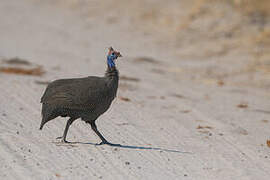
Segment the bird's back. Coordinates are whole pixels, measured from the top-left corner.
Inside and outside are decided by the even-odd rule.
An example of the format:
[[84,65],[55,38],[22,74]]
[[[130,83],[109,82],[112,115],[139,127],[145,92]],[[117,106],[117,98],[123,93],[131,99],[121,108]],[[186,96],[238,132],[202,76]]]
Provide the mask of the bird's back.
[[98,114],[97,111],[100,112],[102,104],[106,104],[106,100],[102,97],[106,97],[106,82],[105,78],[99,77],[93,77],[80,78],[68,79],[62,79],[51,82],[46,89],[41,99],[42,107],[42,120],[40,128],[41,130],[45,123],[59,116],[65,117],[80,118],[90,120],[96,119],[101,113]]
[[59,108],[66,108],[76,110],[88,110],[95,109],[98,104],[103,102],[103,98],[110,96],[109,90],[107,86],[106,79],[103,77],[99,77],[91,76],[84,78],[66,79],[62,79],[51,82],[46,89],[44,94],[41,99],[41,103],[50,105]]

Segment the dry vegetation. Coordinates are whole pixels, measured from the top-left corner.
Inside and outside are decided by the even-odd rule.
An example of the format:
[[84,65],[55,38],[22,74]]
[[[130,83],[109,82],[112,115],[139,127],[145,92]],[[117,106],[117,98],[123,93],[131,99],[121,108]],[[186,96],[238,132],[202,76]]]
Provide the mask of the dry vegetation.
[[[98,16],[103,18],[105,22],[116,23],[127,17],[132,25],[144,32],[146,35],[157,36],[157,43],[164,44],[165,48],[169,47],[176,55],[182,59],[199,60],[203,62],[215,59],[218,63],[214,67],[194,69],[197,72],[201,72],[200,77],[213,78],[215,82],[221,79],[240,77],[242,83],[236,82],[240,85],[251,85],[255,87],[270,87],[270,1],[268,0],[174,0],[164,1],[138,0],[134,1],[116,0],[106,0],[106,2],[95,2],[88,0],[59,0],[59,5],[74,9],[79,9],[83,17],[89,19],[94,18]],[[246,76],[246,80],[242,80],[242,75]]]
[[179,2],[178,7],[176,2],[172,3],[172,6],[168,5],[161,8],[157,6],[152,8],[152,12],[142,16],[141,20],[149,20],[153,26],[149,28],[149,22],[146,30],[160,29],[158,33],[163,33],[167,38],[169,42],[176,46],[177,55],[186,59],[196,59],[201,60],[218,59],[219,62],[216,68],[202,69],[197,70],[203,72],[203,77],[210,78],[229,78],[233,79],[235,76],[239,77],[245,75],[246,77],[245,82],[235,83],[241,85],[250,85],[256,87],[270,87],[270,25],[270,0],[262,0],[258,1],[254,0],[198,0],[188,1],[184,0]]
[[[214,40],[214,42],[221,47],[216,51],[209,52],[207,51],[202,51],[200,55],[208,57],[214,54],[221,55],[225,55],[233,50],[242,51],[249,54],[252,57],[248,68],[247,66],[246,71],[261,71],[265,73],[270,73],[270,6],[270,0],[229,0],[231,1],[221,0],[217,1],[211,0],[194,0],[193,7],[187,18],[186,22],[179,26],[182,29],[188,29],[194,27],[196,23],[196,19],[203,20],[208,16],[208,24],[204,29],[196,27],[194,29],[200,32],[199,34],[203,36],[208,40]],[[223,34],[226,38],[220,38]],[[217,42],[219,38],[223,42]],[[211,22],[216,25],[212,26]],[[206,34],[204,34],[203,30],[205,30]]]
[[268,0],[235,0],[231,0],[232,3],[239,9],[245,13],[259,13],[265,16],[269,16],[270,14],[269,9],[270,11],[270,1]]

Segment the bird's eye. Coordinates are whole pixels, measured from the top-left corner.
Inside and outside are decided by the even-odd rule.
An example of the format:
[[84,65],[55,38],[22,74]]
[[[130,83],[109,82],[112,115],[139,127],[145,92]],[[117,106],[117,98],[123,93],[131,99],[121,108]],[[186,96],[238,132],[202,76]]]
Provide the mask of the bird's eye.
[[112,55],[114,56],[115,54],[113,51]]

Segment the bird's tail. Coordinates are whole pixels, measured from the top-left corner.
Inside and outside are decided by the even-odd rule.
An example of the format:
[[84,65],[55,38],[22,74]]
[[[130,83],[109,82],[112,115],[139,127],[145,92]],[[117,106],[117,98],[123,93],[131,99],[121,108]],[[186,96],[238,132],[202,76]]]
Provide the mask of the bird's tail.
[[49,121],[55,118],[56,117],[58,117],[52,112],[54,112],[54,108],[53,108],[50,106],[46,104],[43,104],[42,109],[42,120],[40,126],[40,128],[38,129],[42,130],[43,126]]
[[47,118],[46,114],[42,114],[42,118],[41,123],[39,129],[40,130],[42,130],[43,126],[47,123],[45,122],[48,122],[48,116]]
[[45,123],[44,124],[42,119],[42,122],[41,122],[39,130],[42,130],[43,127]]

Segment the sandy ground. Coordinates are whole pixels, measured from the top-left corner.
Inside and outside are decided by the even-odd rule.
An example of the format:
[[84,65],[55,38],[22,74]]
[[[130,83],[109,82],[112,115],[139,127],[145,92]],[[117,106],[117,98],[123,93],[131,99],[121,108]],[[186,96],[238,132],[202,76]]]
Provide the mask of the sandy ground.
[[[205,63],[189,60],[182,60],[152,36],[137,29],[136,25],[127,17],[116,19],[111,14],[101,15],[96,7],[97,2],[93,1],[93,11],[87,15],[80,13],[77,8],[63,7],[59,4],[30,0],[2,0],[0,4],[0,55],[2,59],[17,57],[29,61],[31,65],[11,65],[26,68],[41,66],[46,73],[42,76],[31,76],[0,73],[0,179],[201,179],[253,179],[268,180],[270,176],[270,149],[266,143],[269,137],[270,119],[270,94],[264,89],[238,85],[229,82],[219,82],[195,78],[198,67],[204,68]],[[106,138],[112,142],[122,144],[122,147],[98,146],[93,145],[100,141],[88,126],[79,120],[72,125],[68,134],[68,140],[76,143],[65,145],[57,142],[56,137],[62,135],[66,121],[63,117],[47,123],[42,131],[38,130],[41,119],[41,109],[40,98],[46,86],[40,83],[60,78],[81,77],[92,75],[103,75],[105,68],[105,57],[108,45],[122,52],[123,57],[118,63],[121,79],[118,95],[110,110],[98,119],[97,125]],[[12,66],[1,60],[1,67]],[[211,66],[219,61],[209,61]]]

